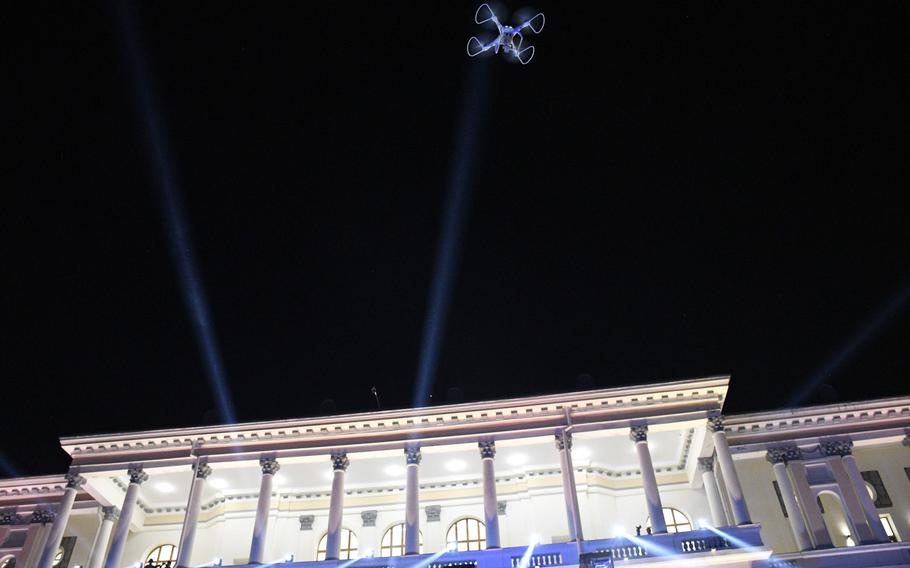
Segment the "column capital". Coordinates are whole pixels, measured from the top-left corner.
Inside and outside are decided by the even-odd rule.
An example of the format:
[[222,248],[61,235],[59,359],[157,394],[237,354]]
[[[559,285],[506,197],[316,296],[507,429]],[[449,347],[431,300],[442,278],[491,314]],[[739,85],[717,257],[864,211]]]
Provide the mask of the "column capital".
[[796,461],[801,459],[801,451],[797,445],[787,445],[786,446],[768,447],[766,455],[766,460],[772,464],[781,463],[787,463],[791,461]]
[[367,510],[361,512],[362,526],[365,527],[375,527],[378,514],[378,510]]
[[630,440],[636,443],[641,442],[646,442],[648,429],[647,425],[642,425],[640,426],[632,426],[630,429]]
[[819,447],[823,455],[828,456],[844,456],[851,455],[852,453],[853,442],[848,439],[837,439],[835,440],[824,440],[820,442]]
[[709,456],[710,457],[702,457],[698,458],[698,465],[702,470],[707,471],[713,471],[714,467],[714,458]]
[[212,468],[204,461],[193,463],[194,477],[205,480],[212,472]]
[[55,520],[56,516],[54,512],[44,508],[36,508],[29,519],[29,523],[36,523],[45,524],[53,522]]
[[119,518],[119,514],[120,512],[118,508],[114,506],[106,506],[101,508],[102,518],[103,521],[113,521]]
[[298,517],[300,525],[300,531],[310,531],[312,530],[315,517],[314,515],[302,515]]
[[441,505],[428,505],[425,509],[426,518],[427,522],[439,522],[441,515]]
[[478,445],[480,453],[482,459],[490,458],[491,459],[495,457],[496,449],[494,441],[487,440],[483,441],[479,441]]
[[350,463],[348,458],[346,452],[342,451],[338,451],[332,453],[330,457],[332,462],[333,470],[336,471],[346,471]]
[[556,446],[559,451],[567,450],[571,451],[572,447],[572,436],[571,432],[567,432],[563,430],[556,433],[555,436],[555,442]]
[[412,447],[406,447],[404,450],[407,465],[419,465],[422,459],[422,455],[419,446],[414,446]]
[[65,474],[66,484],[66,488],[68,489],[72,488],[77,490],[82,487],[86,483],[86,479],[80,475],[74,472],[69,472]]
[[280,469],[280,465],[276,459],[263,457],[264,458],[260,458],[259,462],[261,469],[263,475],[267,474],[272,475],[276,474]]
[[497,501],[497,514],[500,516],[506,515],[507,505],[508,507],[508,502],[506,501]]
[[130,480],[130,484],[135,484],[140,485],[147,480],[149,476],[143,469],[142,465],[131,465],[127,470]]
[[21,516],[17,514],[15,508],[8,508],[0,511],[0,525],[17,525],[24,524],[28,521]]
[[713,433],[720,432],[724,432],[724,417],[718,412],[710,412],[707,417],[707,427],[709,431]]

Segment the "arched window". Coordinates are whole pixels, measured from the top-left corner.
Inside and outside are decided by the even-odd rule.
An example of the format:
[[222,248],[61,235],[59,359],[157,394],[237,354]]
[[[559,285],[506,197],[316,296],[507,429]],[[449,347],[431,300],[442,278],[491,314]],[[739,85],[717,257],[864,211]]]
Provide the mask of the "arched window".
[[484,550],[486,543],[486,537],[485,526],[479,519],[469,517],[455,521],[448,529],[446,538],[447,546],[451,547],[453,546],[459,551],[465,551]]
[[11,555],[3,558],[0,562],[0,568],[15,568],[16,562],[16,558]]
[[[664,507],[663,510],[664,519],[667,526],[668,533],[674,533],[690,531],[692,530],[692,524],[688,517],[680,511],[674,508]],[[646,520],[645,527],[651,527],[650,517]]]
[[52,568],[60,568],[62,564],[65,554],[65,550],[61,545],[58,549],[53,560]]
[[[405,552],[405,523],[398,523],[388,528],[382,536],[380,550],[380,556],[384,557],[393,556],[403,556]],[[423,553],[423,543],[422,532],[418,531],[419,543],[419,552]]]
[[177,557],[177,546],[170,544],[162,544],[152,549],[147,555],[145,559],[144,565],[156,568],[174,568]]
[[[341,528],[340,533],[340,541],[339,560],[346,560],[355,559],[358,551],[358,540],[355,533],[347,528]],[[322,561],[326,559],[327,532],[321,538],[318,544],[316,561]]]

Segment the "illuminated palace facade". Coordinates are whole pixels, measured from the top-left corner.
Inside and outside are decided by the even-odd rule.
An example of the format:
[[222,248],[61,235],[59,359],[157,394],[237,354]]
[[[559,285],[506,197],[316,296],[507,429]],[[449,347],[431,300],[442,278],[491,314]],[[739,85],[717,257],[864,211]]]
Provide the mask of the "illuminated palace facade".
[[67,474],[0,480],[0,568],[183,568],[218,565],[307,564],[307,568],[500,568],[648,566],[813,567],[910,565],[910,502],[910,397],[740,415],[722,415],[730,378],[710,377],[630,387],[330,417],[64,438],[60,443],[73,460]]

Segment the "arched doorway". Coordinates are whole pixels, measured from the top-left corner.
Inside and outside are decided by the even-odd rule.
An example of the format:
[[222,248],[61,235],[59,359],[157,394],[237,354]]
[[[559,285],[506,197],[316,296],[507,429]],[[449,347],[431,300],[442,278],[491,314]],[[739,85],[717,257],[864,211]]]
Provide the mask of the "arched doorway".
[[823,513],[823,518],[833,545],[839,547],[855,546],[857,543],[857,536],[852,534],[851,527],[846,515],[845,511],[841,498],[836,492],[829,490],[823,490],[818,493],[818,497]]

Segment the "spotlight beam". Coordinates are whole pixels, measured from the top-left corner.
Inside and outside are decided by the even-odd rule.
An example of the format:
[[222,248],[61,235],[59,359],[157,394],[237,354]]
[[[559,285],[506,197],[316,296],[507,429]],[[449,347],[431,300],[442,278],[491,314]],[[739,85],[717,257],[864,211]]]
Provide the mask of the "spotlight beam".
[[131,75],[132,83],[137,99],[137,110],[140,115],[140,127],[144,132],[146,153],[157,185],[169,252],[179,278],[184,303],[188,313],[213,396],[222,421],[228,423],[236,423],[235,413],[226,381],[221,357],[211,320],[202,282],[198,271],[188,224],[181,200],[178,181],[165,137],[163,121],[154,97],[152,80],[147,73],[138,28],[130,3],[116,3],[120,18],[118,29],[123,44],[127,67]]
[[469,69],[466,97],[463,101],[454,144],[455,155],[449,174],[449,183],[444,205],[442,226],[438,241],[433,276],[425,318],[415,386],[414,407],[426,406],[435,381],[439,352],[442,341],[451,298],[451,292],[459,259],[465,220],[473,191],[473,179],[482,131],[483,113],[487,101],[486,86],[487,62]]
[[799,391],[790,399],[789,406],[793,407],[802,404],[812,393],[817,386],[836,372],[862,349],[866,344],[877,336],[891,319],[898,314],[910,299],[910,285],[906,285],[903,289],[894,295],[876,312],[869,317],[857,333],[850,337],[827,362],[805,381]]

